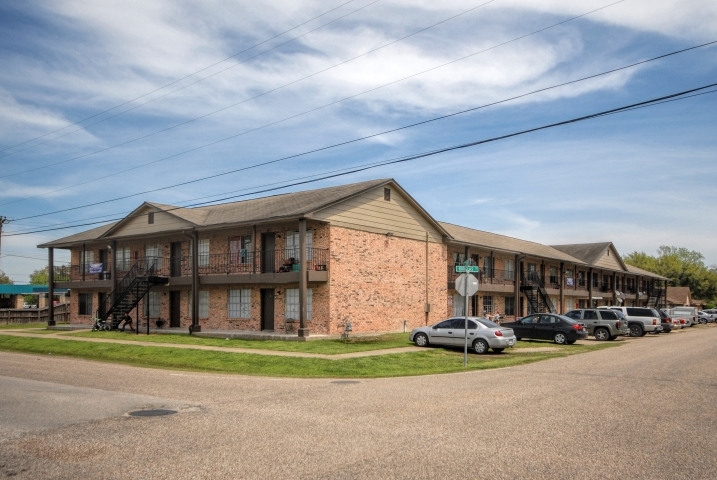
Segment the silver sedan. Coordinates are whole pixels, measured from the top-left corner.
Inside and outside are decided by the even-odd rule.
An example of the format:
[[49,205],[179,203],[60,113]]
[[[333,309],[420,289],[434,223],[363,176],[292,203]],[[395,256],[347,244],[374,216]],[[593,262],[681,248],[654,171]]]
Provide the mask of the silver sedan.
[[[492,348],[494,352],[501,352],[506,348],[515,346],[516,338],[512,329],[504,328],[489,320],[479,317],[468,317],[468,344],[476,353],[481,354],[487,353],[488,349]],[[461,347],[465,345],[465,317],[455,317],[443,321],[431,326],[417,328],[412,330],[409,336],[409,340],[422,347],[430,345]]]

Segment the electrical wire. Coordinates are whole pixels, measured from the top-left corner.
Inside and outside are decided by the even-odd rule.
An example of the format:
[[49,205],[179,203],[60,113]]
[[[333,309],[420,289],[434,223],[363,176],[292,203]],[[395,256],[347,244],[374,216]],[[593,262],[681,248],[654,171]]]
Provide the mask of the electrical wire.
[[[387,160],[369,165],[361,165],[344,172],[332,174],[309,180],[293,182],[282,187],[276,187],[253,191],[253,192],[233,197],[237,198],[257,194],[334,178],[364,171],[382,166],[402,163],[452,151],[468,148],[520,136],[527,134],[593,119],[618,113],[622,113],[649,106],[655,106],[671,101],[687,99],[697,95],[687,95],[692,93],[716,87],[717,83],[707,85],[633,104],[575,118],[540,126],[486,139],[460,144]],[[49,231],[65,229],[75,227],[61,227],[22,233],[10,233],[5,236],[16,236]],[[77,227],[106,222],[93,222],[74,226]],[[187,207],[174,207],[163,211],[167,212]],[[717,92],[717,90],[708,93]]]
[[180,183],[114,198],[83,205],[25,217],[12,220],[16,222],[49,215],[86,208],[159,191],[177,187],[243,171],[285,161],[369,139],[406,129],[449,118],[466,113],[497,105],[539,93],[584,81],[658,60],[717,43],[717,40],[707,43],[671,52],[596,74],[565,82],[486,104],[426,120],[391,129],[323,147],[280,158],[254,164],[225,172]]
[[[85,185],[100,180],[108,178],[141,168],[153,164],[193,152],[242,136],[249,132],[242,132],[228,137],[181,152],[149,162],[133,167],[95,178],[82,182],[28,197],[24,197],[13,201],[0,204],[2,206],[18,203],[33,198],[37,198],[75,187]],[[443,67],[499,47],[519,40],[580,18],[596,12],[625,1],[627,0],[619,0],[619,1],[599,8],[591,11],[562,21],[502,43],[448,62],[416,74],[403,78],[382,86],[375,88],[364,93],[377,90],[386,86],[394,84],[399,82]],[[43,166],[38,168],[45,168],[86,156],[94,154],[98,151],[52,164]],[[105,151],[123,144],[113,146],[100,151]],[[343,99],[353,98],[361,94]],[[131,143],[133,140],[126,143]]]
[[[177,83],[200,73],[208,69],[218,65],[238,56],[279,37],[287,33],[330,13],[356,0],[350,0],[342,4],[306,21],[252,46],[194,72],[164,85],[151,91],[93,115],[82,119],[50,132],[37,137],[32,138],[21,143],[10,146],[0,150],[2,152],[23,145],[32,141],[37,140],[70,127],[104,114],[152,94]],[[201,80],[204,80],[211,77],[205,77]],[[131,110],[127,110],[121,113],[125,113]],[[39,143],[33,146],[41,145]],[[54,140],[61,137],[51,139]]]

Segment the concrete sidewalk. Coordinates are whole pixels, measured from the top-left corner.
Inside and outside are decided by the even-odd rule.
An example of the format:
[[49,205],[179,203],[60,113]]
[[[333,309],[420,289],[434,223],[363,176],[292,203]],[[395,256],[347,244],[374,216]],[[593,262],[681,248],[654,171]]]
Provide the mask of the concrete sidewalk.
[[[0,335],[33,338],[38,338],[97,343],[104,343],[154,347],[188,349],[234,353],[303,358],[312,358],[328,360],[339,360],[375,356],[426,351],[426,348],[414,346],[353,352],[341,354],[326,354],[245,348],[211,346],[203,345],[181,344],[154,342],[148,342],[137,340],[105,339],[70,336],[63,334],[68,332],[48,333],[30,333],[29,329],[23,331],[13,330],[0,330]],[[520,348],[515,350],[523,353],[540,352],[551,352],[560,350],[555,347]],[[74,331],[91,331],[87,329]]]

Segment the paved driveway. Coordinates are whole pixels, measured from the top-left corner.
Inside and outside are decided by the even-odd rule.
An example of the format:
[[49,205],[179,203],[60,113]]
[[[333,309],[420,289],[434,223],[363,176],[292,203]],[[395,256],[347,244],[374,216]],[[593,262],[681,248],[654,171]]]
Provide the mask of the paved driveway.
[[[0,442],[0,476],[14,474],[14,478],[574,478],[714,478],[717,465],[717,328],[711,325],[664,335],[645,337],[616,348],[519,367],[462,374],[409,378],[347,381],[282,379],[189,373],[108,365],[62,358],[0,353],[0,375],[42,382],[45,388],[92,389],[130,399],[122,407],[93,418],[80,418],[41,430],[28,424],[24,434]],[[117,412],[155,401],[193,407],[167,417],[135,418]],[[34,398],[37,407],[63,417],[72,403]],[[112,395],[96,394],[96,403],[111,401]],[[11,422],[1,407],[0,426]],[[24,423],[13,418],[15,433]]]

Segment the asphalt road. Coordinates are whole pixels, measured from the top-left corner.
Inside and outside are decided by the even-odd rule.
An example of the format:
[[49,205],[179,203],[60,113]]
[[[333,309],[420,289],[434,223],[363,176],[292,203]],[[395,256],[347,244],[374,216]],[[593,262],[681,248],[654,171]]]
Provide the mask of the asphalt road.
[[[361,380],[357,383],[188,373],[110,365],[63,358],[0,353],[0,409],[0,476],[34,479],[55,478],[451,478],[716,478],[717,472],[717,326],[711,325],[658,336],[646,336],[616,348],[519,367],[462,374],[392,379]],[[176,407],[180,412],[172,416],[141,418],[126,416],[128,410],[155,406]],[[23,408],[6,404],[24,399]]]

